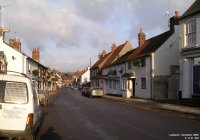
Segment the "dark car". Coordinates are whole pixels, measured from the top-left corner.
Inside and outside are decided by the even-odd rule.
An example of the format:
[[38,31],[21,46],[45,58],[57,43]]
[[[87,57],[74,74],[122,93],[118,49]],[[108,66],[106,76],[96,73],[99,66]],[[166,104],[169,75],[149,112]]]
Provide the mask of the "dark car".
[[90,88],[91,87],[84,87],[82,90],[82,94],[83,96],[87,96],[87,93]]

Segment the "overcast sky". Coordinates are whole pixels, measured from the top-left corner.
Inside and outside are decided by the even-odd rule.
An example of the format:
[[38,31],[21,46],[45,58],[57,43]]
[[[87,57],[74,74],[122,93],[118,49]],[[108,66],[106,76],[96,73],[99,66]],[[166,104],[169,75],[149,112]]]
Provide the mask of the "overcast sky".
[[[169,17],[173,16],[176,10],[180,11],[181,16],[195,0],[0,0],[0,4],[4,10],[4,15],[3,26],[10,30],[10,32],[6,34],[6,39],[15,37],[21,40],[22,44],[22,51],[31,57],[31,52],[33,48],[40,48],[40,62],[47,67],[54,68],[63,72],[71,72],[82,69],[90,64],[90,58],[93,65],[97,61],[99,53],[105,50],[109,52],[113,43],[120,45],[126,41],[130,41],[133,48],[138,46],[137,37],[140,27],[143,27],[147,39],[159,34],[168,30],[168,21]],[[170,15],[166,15],[168,10]]]

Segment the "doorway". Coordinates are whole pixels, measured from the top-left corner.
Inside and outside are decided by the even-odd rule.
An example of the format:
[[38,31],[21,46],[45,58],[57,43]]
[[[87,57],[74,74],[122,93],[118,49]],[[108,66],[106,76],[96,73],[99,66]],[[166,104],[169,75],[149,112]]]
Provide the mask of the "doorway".
[[135,97],[135,78],[130,79],[132,80],[132,97]]
[[200,65],[195,65],[197,66],[193,66],[193,94],[196,95],[200,96]]

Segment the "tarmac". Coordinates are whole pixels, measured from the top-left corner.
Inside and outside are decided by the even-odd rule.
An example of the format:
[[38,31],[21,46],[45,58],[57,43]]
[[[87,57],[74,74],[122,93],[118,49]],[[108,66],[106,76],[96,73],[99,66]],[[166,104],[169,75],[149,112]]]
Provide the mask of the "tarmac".
[[103,95],[103,98],[106,99],[115,101],[129,104],[133,104],[135,106],[149,108],[156,109],[160,109],[165,110],[178,112],[183,113],[194,115],[200,116],[200,108],[198,107],[194,107],[186,106],[178,104],[178,101],[176,104],[172,103],[166,103],[160,102],[153,100],[147,99],[131,98],[127,98],[115,96],[107,95]]

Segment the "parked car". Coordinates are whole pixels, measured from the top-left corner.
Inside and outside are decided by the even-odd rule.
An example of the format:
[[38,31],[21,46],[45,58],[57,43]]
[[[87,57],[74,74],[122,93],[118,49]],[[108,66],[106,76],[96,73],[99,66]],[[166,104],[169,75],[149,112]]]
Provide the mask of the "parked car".
[[89,98],[96,97],[102,97],[103,95],[103,89],[99,87],[92,87],[88,89],[86,93],[86,96],[91,97]]
[[50,98],[50,97],[47,91],[42,89],[37,89],[38,93],[38,94],[40,105],[46,107],[48,105]]
[[91,87],[83,87],[82,91],[82,95],[85,96],[86,96],[88,91],[90,88]]
[[0,140],[2,136],[3,137],[7,137],[10,139],[18,139],[35,140],[36,138],[36,133],[42,123],[43,117],[44,116],[41,107],[40,108],[36,87],[36,85],[32,83],[32,82],[29,78],[24,75],[14,74],[16,75],[4,74],[0,74],[0,128]]

